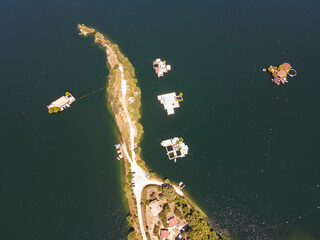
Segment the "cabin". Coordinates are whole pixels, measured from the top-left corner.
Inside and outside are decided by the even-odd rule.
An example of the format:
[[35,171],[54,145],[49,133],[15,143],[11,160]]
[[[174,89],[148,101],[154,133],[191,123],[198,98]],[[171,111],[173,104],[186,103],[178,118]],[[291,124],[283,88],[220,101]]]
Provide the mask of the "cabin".
[[161,229],[160,234],[160,238],[163,239],[169,239],[169,233],[168,229]]
[[178,224],[178,223],[175,217],[173,215],[172,217],[168,219],[169,225],[170,227],[175,228]]

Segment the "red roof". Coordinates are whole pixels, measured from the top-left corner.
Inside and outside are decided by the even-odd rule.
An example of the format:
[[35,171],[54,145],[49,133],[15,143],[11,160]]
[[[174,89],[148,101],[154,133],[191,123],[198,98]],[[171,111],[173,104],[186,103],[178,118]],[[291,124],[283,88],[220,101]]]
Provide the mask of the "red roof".
[[175,217],[173,217],[167,221],[169,221],[169,223],[170,227],[174,227],[175,226],[178,224],[177,219],[176,221]]
[[283,66],[283,70],[285,70],[285,71],[291,68],[291,65],[288,63],[284,63]]
[[280,70],[277,74],[277,75],[279,78],[283,78],[287,76],[285,75],[287,74],[285,70]]
[[169,237],[169,231],[166,229],[161,229],[160,236],[161,239],[168,239]]

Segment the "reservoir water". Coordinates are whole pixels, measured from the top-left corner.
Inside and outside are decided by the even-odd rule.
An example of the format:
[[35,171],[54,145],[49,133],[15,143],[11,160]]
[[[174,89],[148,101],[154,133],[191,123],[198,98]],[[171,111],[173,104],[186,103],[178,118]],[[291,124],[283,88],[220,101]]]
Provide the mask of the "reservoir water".
[[[145,133],[142,145],[144,159],[152,170],[176,182],[183,181],[187,192],[199,205],[217,227],[230,233],[233,239],[320,239],[319,224],[320,220],[319,133],[320,111],[318,107],[320,83],[318,77],[320,30],[319,11],[320,2],[315,0],[301,1],[192,1],[186,0],[153,2],[149,1],[47,1],[1,0],[0,5],[0,39],[1,133],[0,156],[1,224],[0,239],[112,239],[125,239],[127,210],[121,187],[121,162],[116,160],[114,145],[117,141],[115,123],[107,108],[105,90],[79,100],[61,114],[49,115],[45,106],[68,91],[78,98],[105,86],[107,73],[105,53],[93,43],[93,39],[78,36],[76,23],[85,23],[105,33],[117,43],[135,67],[142,92],[142,123]],[[174,163],[168,160],[159,142],[174,136],[183,137],[190,150],[188,156]],[[288,61],[299,73],[284,86],[271,85],[269,74],[261,70],[271,65],[278,65]],[[184,100],[175,115],[168,117],[155,96],[171,91],[183,92]],[[159,57],[166,60],[173,68],[165,77],[158,79],[152,68],[152,61]]]

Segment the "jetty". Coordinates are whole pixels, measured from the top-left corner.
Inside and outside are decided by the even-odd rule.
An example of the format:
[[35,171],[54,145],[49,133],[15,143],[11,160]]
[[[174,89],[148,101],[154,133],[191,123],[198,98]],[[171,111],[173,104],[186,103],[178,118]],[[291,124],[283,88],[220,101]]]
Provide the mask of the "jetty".
[[297,72],[292,67],[289,63],[284,63],[277,67],[271,65],[268,69],[268,70],[272,75],[274,77],[271,81],[277,85],[284,84],[288,82],[287,80],[287,76],[288,74],[291,78],[292,77],[296,76]]
[[181,93],[178,95],[177,96],[175,92],[171,92],[173,93],[170,93],[159,95],[157,97],[160,102],[160,103],[164,105],[164,109],[167,111],[167,115],[171,115],[175,113],[174,108],[179,108],[180,106],[180,102],[184,101],[183,100],[183,94]]
[[161,146],[165,147],[166,149],[169,160],[174,160],[175,163],[176,161],[176,159],[185,157],[188,153],[189,148],[188,147],[183,141],[183,138],[173,137],[175,138],[168,139],[161,142]]
[[59,113],[57,112],[62,111],[70,106],[76,100],[72,95],[71,93],[67,92],[66,92],[65,96],[63,96],[59,98],[53,102],[49,105],[47,106],[49,114],[50,113]]
[[158,76],[158,78],[163,77],[164,73],[166,73],[171,70],[171,65],[166,65],[166,61],[161,61],[161,59],[159,58],[153,61],[153,68],[154,68],[156,73]]

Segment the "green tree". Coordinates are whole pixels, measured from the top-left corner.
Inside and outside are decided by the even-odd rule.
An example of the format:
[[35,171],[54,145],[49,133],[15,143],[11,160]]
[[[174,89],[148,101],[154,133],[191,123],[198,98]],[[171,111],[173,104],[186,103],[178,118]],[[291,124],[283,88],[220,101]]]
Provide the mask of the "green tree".
[[126,218],[128,225],[129,226],[131,227],[133,223],[133,217],[130,213]]
[[127,192],[130,190],[130,186],[127,182],[124,186],[124,191]]
[[155,194],[156,196],[155,192],[152,192],[150,196],[150,201],[152,201],[156,199],[156,198]]
[[49,108],[48,110],[49,114],[52,114],[54,112],[54,108]]
[[173,187],[171,185],[169,186],[163,186],[162,189],[162,193],[165,197],[169,203],[175,200],[177,195]]
[[167,215],[171,210],[169,205],[168,204],[164,204],[163,208],[163,212]]
[[183,204],[182,209],[183,215],[185,216],[189,214],[190,212],[190,210],[188,206],[189,205]]
[[138,239],[136,235],[136,233],[133,229],[133,231],[129,232],[127,239],[130,240],[137,240]]
[[160,228],[158,224],[154,226],[153,232],[155,236],[158,236],[159,234]]
[[174,213],[178,218],[182,220],[183,218],[183,216],[180,210],[176,207],[175,206]]

